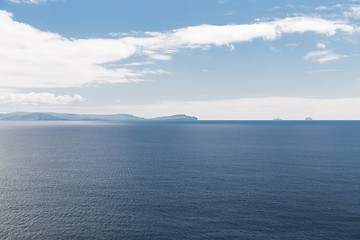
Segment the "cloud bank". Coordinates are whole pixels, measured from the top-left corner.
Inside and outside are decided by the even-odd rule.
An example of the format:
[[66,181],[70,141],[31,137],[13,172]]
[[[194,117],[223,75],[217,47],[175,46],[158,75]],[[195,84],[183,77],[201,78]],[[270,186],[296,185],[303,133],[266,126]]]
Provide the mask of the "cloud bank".
[[[153,61],[167,61],[172,59],[170,54],[185,48],[197,48],[206,49],[213,46],[231,46],[235,43],[248,42],[255,39],[272,40],[279,38],[284,34],[312,32],[318,34],[333,35],[338,32],[353,33],[356,28],[343,22],[310,17],[294,17],[265,22],[259,22],[251,24],[218,26],[212,25],[201,25],[177,29],[167,32],[145,32],[142,36],[132,37],[127,36],[115,39],[98,38],[94,39],[72,39],[66,38],[56,33],[41,31],[27,24],[14,21],[10,12],[0,10],[0,87],[23,88],[48,88],[81,87],[94,84],[111,83],[136,82],[146,80],[147,76],[153,74],[162,74],[166,72],[160,69],[135,70],[124,65],[129,58],[136,55],[144,56]],[[328,58],[318,60],[326,63]],[[124,61],[124,64],[112,64]]]
[[6,92],[0,92],[0,104],[8,104],[25,105],[29,104],[33,105],[44,104],[58,105],[59,104],[61,105],[68,104],[76,102],[82,102],[85,100],[80,95],[76,94],[72,96],[67,95],[63,95],[57,96],[51,93],[44,92],[40,93],[30,92],[32,93],[26,93]]
[[304,120],[306,116],[310,116],[316,120],[360,120],[360,112],[356,110],[360,108],[360,98],[307,98],[285,97],[265,97],[263,98],[247,98],[229,99],[206,101],[171,101],[154,104],[138,105],[124,105],[103,107],[97,111],[105,113],[114,113],[123,112],[137,115],[145,117],[152,117],[177,114],[182,113],[193,116],[197,116],[202,120],[269,120],[279,118],[286,120]]

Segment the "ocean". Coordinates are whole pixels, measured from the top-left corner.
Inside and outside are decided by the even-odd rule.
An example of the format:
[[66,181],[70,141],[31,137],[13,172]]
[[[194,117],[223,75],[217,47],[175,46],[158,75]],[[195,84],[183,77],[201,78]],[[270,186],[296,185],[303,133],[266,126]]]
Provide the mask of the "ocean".
[[178,123],[168,122],[118,123],[84,122],[0,122],[0,239],[305,239],[309,240],[316,239],[360,239],[360,121],[199,121]]

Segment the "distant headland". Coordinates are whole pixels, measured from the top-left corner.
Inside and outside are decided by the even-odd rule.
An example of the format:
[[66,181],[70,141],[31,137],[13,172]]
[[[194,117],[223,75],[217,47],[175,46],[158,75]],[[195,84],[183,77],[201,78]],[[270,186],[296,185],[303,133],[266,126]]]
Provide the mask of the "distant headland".
[[199,118],[192,116],[188,116],[184,114],[179,114],[170,116],[166,116],[154,118],[143,118],[128,114],[116,114],[108,115],[86,114],[81,114],[59,113],[55,113],[49,112],[45,113],[41,112],[32,112],[34,113],[26,112],[17,112],[13,113],[4,113],[0,114],[0,121],[115,121],[113,122],[120,121],[197,121]]

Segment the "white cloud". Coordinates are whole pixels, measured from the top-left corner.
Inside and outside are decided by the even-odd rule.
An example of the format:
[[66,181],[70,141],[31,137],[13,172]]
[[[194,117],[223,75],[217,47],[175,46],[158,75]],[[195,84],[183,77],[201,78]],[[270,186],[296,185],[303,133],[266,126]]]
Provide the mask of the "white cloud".
[[136,44],[145,46],[149,48],[156,49],[169,46],[186,47],[197,47],[200,45],[216,45],[218,46],[241,42],[246,42],[261,38],[265,40],[274,40],[278,38],[283,34],[312,32],[320,34],[333,35],[338,31],[341,31],[350,33],[354,31],[354,27],[343,23],[339,21],[331,21],[318,18],[302,17],[294,17],[292,18],[278,19],[271,22],[261,22],[252,24],[234,25],[214,26],[216,25],[204,25],[188,27],[174,30],[168,33],[151,33],[152,38],[139,39],[129,38],[127,39]]
[[56,1],[54,0],[7,0],[14,3],[23,3],[34,4],[38,4],[43,2],[52,1]]
[[286,47],[295,47],[299,45],[298,43],[289,43],[284,46]]
[[135,62],[124,64],[124,66],[136,66],[151,65],[156,63],[152,61],[145,61],[143,62]]
[[345,16],[350,17],[356,18],[360,18],[360,6],[353,6],[349,9],[351,10],[349,11],[344,12]]
[[122,37],[130,35],[127,33],[118,33],[110,32],[109,35],[113,37]]
[[170,60],[173,58],[169,55],[159,54],[153,54],[148,56],[151,56],[149,57],[156,60],[167,61],[165,60]]
[[334,35],[337,31],[341,31],[350,33],[354,31],[354,27],[346,24],[340,21],[332,21],[319,18],[303,17],[294,17],[292,18],[287,18],[280,20],[276,20],[275,22],[279,29],[284,33],[298,33],[313,32],[319,34]]
[[337,72],[341,70],[337,69],[320,69],[318,70],[309,71],[306,73],[313,74],[318,74],[330,72]]
[[266,40],[272,40],[280,38],[282,34],[312,32],[319,34],[332,35],[339,31],[350,33],[354,32],[354,27],[341,22],[309,17],[298,17],[279,19],[269,22],[259,22],[252,24],[217,26],[213,25],[201,25],[177,29],[167,32],[147,32],[140,36],[128,36],[116,39],[69,39],[55,33],[41,31],[27,24],[14,21],[10,12],[0,11],[0,87],[25,88],[44,88],[77,87],[105,83],[138,82],[146,78],[145,74],[160,74],[165,72],[160,70],[148,71],[140,71],[126,68],[124,61],[135,55],[146,55],[155,60],[171,60],[171,54],[185,48],[194,48],[207,49],[214,45],[219,46],[230,46],[235,43],[245,42],[260,38]]
[[113,83],[120,82],[139,81],[143,74],[135,71],[124,68],[106,68],[100,64],[126,59],[135,54],[137,50],[136,46],[120,40],[112,39],[68,39],[54,33],[40,31],[28,25],[14,21],[11,14],[4,11],[0,11],[0,53],[0,87],[33,88],[79,87],[87,84],[107,82]]
[[326,48],[326,45],[324,43],[320,42],[319,41],[316,45],[317,48],[324,49]]
[[304,56],[304,59],[309,60],[316,61],[320,63],[325,63],[329,61],[332,61],[337,60],[341,58],[347,57],[347,55],[337,54],[330,50],[325,50],[323,51],[312,51],[308,53]]
[[67,95],[63,95],[57,96],[51,93],[43,92],[37,93],[33,92],[27,93],[23,93],[3,91],[4,92],[0,92],[0,104],[18,104],[22,105],[29,104],[35,105],[42,104],[50,104],[54,105],[59,104],[68,104],[76,102],[83,102],[84,98],[77,94],[72,95],[74,96]]
[[314,9],[318,10],[329,10],[330,8],[326,6],[319,6]]

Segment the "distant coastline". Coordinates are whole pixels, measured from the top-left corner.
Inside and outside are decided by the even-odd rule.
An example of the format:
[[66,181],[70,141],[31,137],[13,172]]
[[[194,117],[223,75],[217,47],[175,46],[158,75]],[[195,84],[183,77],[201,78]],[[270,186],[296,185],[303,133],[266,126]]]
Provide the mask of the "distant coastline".
[[111,114],[107,115],[95,114],[78,114],[66,113],[44,112],[15,112],[13,113],[0,113],[0,121],[75,121],[82,122],[80,121],[89,122],[206,122],[213,123],[220,122],[237,123],[235,122],[244,123],[251,122],[256,123],[256,122],[260,123],[269,122],[277,123],[306,122],[310,123],[312,122],[316,123],[323,122],[337,122],[341,121],[350,122],[356,122],[360,120],[314,120],[310,117],[306,117],[305,119],[291,120],[287,120],[279,118],[272,119],[266,120],[246,120],[242,119],[234,120],[200,120],[195,116],[190,116],[183,114],[179,114],[168,116],[164,116],[152,118],[144,118],[129,114]]
[[184,114],[180,114],[169,116],[165,116],[153,118],[143,118],[128,114],[116,114],[108,115],[86,114],[72,114],[68,113],[38,112],[15,112],[13,113],[4,113],[0,114],[0,121],[197,121],[199,118],[192,116],[188,116]]

